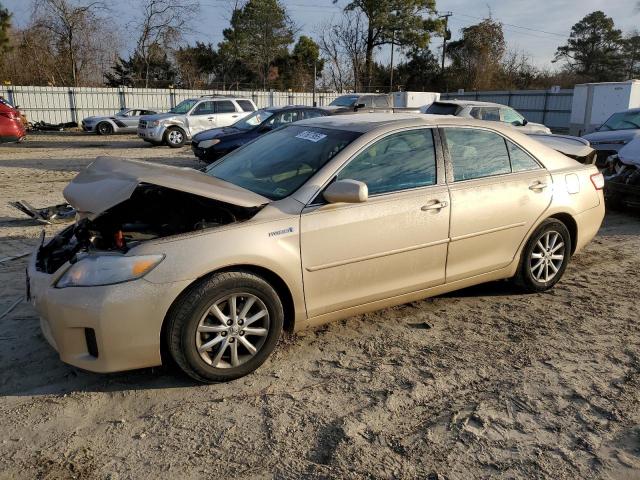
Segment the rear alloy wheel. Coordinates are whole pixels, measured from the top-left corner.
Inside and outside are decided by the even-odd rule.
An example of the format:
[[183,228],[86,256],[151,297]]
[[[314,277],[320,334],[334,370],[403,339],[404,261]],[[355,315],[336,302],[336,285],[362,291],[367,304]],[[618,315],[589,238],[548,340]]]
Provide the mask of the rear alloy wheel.
[[523,252],[520,268],[517,277],[517,282],[527,290],[533,292],[545,291],[553,287],[561,278],[568,264],[572,249],[571,238],[567,228],[563,223],[556,219],[547,219],[538,227],[527,243]]
[[96,132],[100,135],[109,135],[113,133],[113,127],[110,123],[106,122],[101,122],[97,125],[96,130]]
[[186,139],[185,133],[180,128],[172,127],[166,130],[165,137],[165,141],[169,147],[174,148],[178,148],[182,147],[185,143]]
[[167,332],[169,348],[173,358],[183,371],[200,382],[214,382],[227,381],[246,375],[260,366],[274,349],[282,331],[284,316],[281,302],[276,292],[264,279],[248,272],[228,272],[215,275],[195,286],[178,301],[169,315]]

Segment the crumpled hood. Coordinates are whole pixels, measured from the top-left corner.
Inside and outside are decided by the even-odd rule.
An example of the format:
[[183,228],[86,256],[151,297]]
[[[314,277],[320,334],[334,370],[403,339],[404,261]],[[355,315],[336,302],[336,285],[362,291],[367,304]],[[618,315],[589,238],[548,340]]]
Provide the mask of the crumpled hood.
[[216,128],[204,131],[199,133],[194,136],[193,141],[197,142],[230,136],[241,133],[246,133],[250,130],[242,130],[231,126],[228,127]]
[[179,114],[167,112],[165,113],[160,113],[152,115],[145,115],[141,116],[141,119],[148,121],[147,122],[151,121],[160,120],[177,116],[181,115]]
[[612,130],[610,131],[598,131],[582,136],[586,139],[593,145],[596,146],[600,144],[607,144],[610,142],[617,142],[624,141],[626,144],[636,137],[640,136],[640,130]]
[[635,166],[640,169],[640,136],[623,147],[618,153],[618,157],[622,163]]
[[235,185],[190,168],[183,168],[128,159],[109,157],[99,157],[83,171],[82,171],[65,187],[63,194],[66,200],[80,213],[93,218],[108,209],[130,198],[137,186],[142,183],[155,185],[173,189],[247,208],[256,207],[270,203],[269,199]]

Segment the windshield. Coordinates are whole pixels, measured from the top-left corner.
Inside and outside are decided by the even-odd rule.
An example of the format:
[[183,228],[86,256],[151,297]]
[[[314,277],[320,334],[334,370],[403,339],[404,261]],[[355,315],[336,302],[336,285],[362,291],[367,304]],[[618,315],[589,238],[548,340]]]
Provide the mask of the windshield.
[[273,200],[285,198],[301,187],[304,183],[338,153],[358,137],[361,133],[305,126],[289,125],[262,136],[240,149],[234,151],[227,155],[219,162],[213,164],[205,170],[206,174],[234,184]]
[[233,124],[234,127],[243,130],[250,130],[252,129],[273,115],[273,112],[266,110],[262,109],[256,111]]
[[329,106],[336,106],[349,107],[354,106],[359,97],[356,95],[345,95],[337,98],[329,104],[331,105]]
[[197,100],[193,99],[188,99],[179,103],[176,107],[172,108],[169,112],[171,113],[184,114],[188,113],[191,109],[197,102]]
[[455,115],[458,108],[457,104],[439,103],[432,103],[427,109],[425,113],[427,114],[444,115]]
[[600,131],[640,129],[640,112],[619,112],[612,115],[599,129]]

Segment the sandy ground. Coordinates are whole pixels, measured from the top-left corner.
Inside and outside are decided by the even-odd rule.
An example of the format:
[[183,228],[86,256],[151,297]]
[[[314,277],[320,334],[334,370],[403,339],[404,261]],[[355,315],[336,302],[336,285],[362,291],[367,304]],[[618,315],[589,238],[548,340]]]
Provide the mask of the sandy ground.
[[[226,385],[199,386],[165,367],[110,375],[90,374],[62,364],[40,334],[35,311],[24,301],[0,322],[0,478],[265,478],[578,479],[640,479],[640,306],[638,299],[640,272],[640,216],[610,213],[596,240],[571,263],[562,282],[550,293],[525,296],[503,281],[354,318],[285,339],[268,362],[254,374]],[[130,135],[104,139],[93,136],[52,134],[33,136],[22,146],[0,146],[0,258],[30,250],[42,228],[6,205],[8,200],[25,199],[37,207],[61,201],[64,184],[97,155],[109,154],[196,167],[189,148],[147,147]],[[0,314],[23,294],[25,259],[0,263]],[[60,227],[47,227],[49,235]]]

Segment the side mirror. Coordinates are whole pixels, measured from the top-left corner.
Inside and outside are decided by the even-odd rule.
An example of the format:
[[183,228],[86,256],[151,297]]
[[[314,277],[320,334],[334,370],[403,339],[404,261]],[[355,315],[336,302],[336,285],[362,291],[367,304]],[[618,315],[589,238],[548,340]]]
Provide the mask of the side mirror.
[[260,126],[258,131],[264,133],[264,132],[268,132],[274,129],[272,125],[263,125],[261,126]]
[[528,124],[528,120],[527,119],[523,119],[521,123],[522,123],[522,126],[526,126]]
[[327,189],[322,193],[325,200],[330,203],[361,203],[367,201],[368,197],[368,187],[364,182],[348,179],[336,181],[327,187]]

